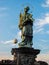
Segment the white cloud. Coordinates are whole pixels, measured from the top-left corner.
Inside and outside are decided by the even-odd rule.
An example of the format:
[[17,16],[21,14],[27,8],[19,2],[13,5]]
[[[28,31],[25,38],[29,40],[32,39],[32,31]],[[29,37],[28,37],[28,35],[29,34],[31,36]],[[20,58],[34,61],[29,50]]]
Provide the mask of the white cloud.
[[[34,32],[35,33],[37,33],[42,31],[43,33],[44,29],[44,26],[47,24],[49,24],[49,13],[46,13],[43,18],[39,19],[37,19],[37,20],[34,24],[34,29],[35,27]],[[48,31],[47,33],[49,33]]]
[[41,28],[34,30],[33,33],[34,34],[38,33],[44,30],[42,29],[44,28]]
[[45,0],[45,3],[42,4],[42,7],[49,7],[49,0]]
[[11,43],[13,43],[13,40],[11,40],[3,42],[6,44]]
[[47,24],[49,24],[49,13],[46,13],[44,17],[45,18],[39,19],[37,20],[40,22],[37,22],[37,26],[42,27]]
[[37,60],[40,61],[44,61],[48,63],[49,63],[49,52],[45,54],[40,54],[37,56]]
[[18,44],[21,40],[21,31],[20,31],[18,32],[17,33],[17,34],[15,38],[19,39],[18,40]]
[[2,41],[0,41],[1,44],[7,44],[14,43],[12,45],[14,46],[16,44],[14,44],[16,38],[18,40],[18,44],[21,40],[21,31],[19,31],[14,39],[10,40]]
[[19,30],[18,35],[21,36],[21,31],[20,32]]
[[14,43],[13,40],[10,40],[6,41],[0,41],[0,43],[5,44]]

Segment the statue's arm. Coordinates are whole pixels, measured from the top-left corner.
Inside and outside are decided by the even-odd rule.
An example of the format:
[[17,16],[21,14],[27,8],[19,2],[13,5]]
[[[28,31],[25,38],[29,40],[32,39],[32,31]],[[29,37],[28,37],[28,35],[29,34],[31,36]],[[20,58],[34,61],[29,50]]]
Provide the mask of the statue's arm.
[[30,14],[29,16],[29,20],[30,18],[33,22],[34,20],[34,18],[32,16],[34,15]]

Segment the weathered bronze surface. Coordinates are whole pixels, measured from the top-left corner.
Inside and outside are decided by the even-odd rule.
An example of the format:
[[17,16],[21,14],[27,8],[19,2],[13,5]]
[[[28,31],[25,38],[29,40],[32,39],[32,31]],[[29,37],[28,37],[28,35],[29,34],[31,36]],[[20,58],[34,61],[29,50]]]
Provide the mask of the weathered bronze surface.
[[22,36],[21,34],[22,41],[23,42],[19,43],[19,47],[32,47],[33,42],[32,44],[33,33],[33,29],[32,28],[34,19],[32,18],[32,14],[28,13],[29,9],[28,5],[25,9],[24,7],[24,14],[21,14],[20,12],[20,16],[19,29],[21,30]]

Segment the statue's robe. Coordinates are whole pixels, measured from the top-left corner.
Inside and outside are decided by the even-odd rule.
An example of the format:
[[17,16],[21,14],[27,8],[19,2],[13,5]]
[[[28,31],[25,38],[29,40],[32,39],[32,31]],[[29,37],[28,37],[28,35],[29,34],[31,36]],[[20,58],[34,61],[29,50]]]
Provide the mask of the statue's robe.
[[[32,38],[33,34],[32,25],[33,21],[32,20],[32,15],[28,13],[27,14],[23,14],[23,16],[20,12],[20,18],[19,27],[21,31],[22,35],[21,36],[23,42],[24,40],[24,44],[28,43],[26,44],[31,44],[32,46]],[[29,23],[28,24],[28,22],[29,22]]]

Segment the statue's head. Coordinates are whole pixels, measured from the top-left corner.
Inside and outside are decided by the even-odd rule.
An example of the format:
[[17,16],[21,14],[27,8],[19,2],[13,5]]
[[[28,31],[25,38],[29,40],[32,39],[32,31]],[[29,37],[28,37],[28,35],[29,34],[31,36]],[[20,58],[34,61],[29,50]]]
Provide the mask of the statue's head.
[[24,8],[24,11],[27,12],[29,11],[29,6],[28,6]]

